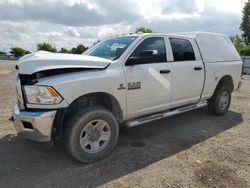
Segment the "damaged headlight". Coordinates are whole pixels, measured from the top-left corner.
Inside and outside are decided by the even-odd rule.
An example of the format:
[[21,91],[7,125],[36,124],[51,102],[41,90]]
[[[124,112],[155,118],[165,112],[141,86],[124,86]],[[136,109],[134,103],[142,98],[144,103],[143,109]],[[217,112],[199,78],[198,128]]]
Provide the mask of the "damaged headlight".
[[24,86],[27,102],[30,104],[59,104],[62,100],[61,96],[51,87],[43,86],[36,86],[32,85],[34,86]]

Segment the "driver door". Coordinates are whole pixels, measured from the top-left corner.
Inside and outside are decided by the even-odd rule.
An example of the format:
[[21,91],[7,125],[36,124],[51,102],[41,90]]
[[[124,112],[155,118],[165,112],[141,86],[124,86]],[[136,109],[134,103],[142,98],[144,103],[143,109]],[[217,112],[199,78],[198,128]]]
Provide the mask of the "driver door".
[[152,113],[166,109],[170,106],[171,100],[171,96],[172,78],[171,74],[172,70],[172,63],[167,62],[167,55],[165,37],[147,37],[137,45],[127,60],[124,67],[126,77],[127,85],[127,110],[128,118],[132,118],[137,116],[144,115]]

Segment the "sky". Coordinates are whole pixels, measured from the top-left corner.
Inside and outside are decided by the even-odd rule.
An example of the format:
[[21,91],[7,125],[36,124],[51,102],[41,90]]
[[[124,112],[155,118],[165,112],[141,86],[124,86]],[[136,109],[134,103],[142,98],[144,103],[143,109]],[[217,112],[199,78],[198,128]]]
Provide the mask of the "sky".
[[246,0],[0,0],[0,50],[8,52],[10,47],[17,46],[24,48],[32,52],[36,50],[36,44],[42,42],[49,42],[58,49],[65,47],[69,49],[79,44],[83,44],[90,47],[96,40],[103,40],[118,35],[132,33],[139,27],[143,26],[151,29],[155,32],[169,33],[193,31],[202,31],[222,33],[229,35],[240,35],[241,12]]

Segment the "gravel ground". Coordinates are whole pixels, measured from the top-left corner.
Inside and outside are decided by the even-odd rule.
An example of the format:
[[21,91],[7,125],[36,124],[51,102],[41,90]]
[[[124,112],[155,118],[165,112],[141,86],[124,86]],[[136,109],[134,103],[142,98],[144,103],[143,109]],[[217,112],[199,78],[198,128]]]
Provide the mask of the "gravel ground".
[[225,116],[217,117],[210,115],[206,109],[201,109],[190,112],[130,129],[123,128],[121,131],[118,144],[112,154],[105,159],[99,162],[91,164],[80,164],[71,160],[65,153],[61,145],[53,146],[47,143],[36,143],[28,141],[16,136],[16,133],[8,119],[11,115],[11,107],[15,103],[14,68],[15,62],[0,61],[0,183],[0,187],[98,187],[96,186],[105,187],[224,187],[241,188],[250,187],[250,89],[250,77],[245,76],[241,90],[233,94],[232,103],[230,110]]

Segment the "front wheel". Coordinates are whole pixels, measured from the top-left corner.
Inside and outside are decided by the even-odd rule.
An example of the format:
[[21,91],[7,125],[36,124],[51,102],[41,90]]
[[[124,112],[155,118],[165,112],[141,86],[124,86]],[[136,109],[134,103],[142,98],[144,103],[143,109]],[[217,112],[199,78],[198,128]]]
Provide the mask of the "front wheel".
[[229,87],[225,85],[222,85],[217,87],[213,96],[208,101],[208,108],[210,112],[211,113],[215,115],[224,115],[228,110],[230,106],[231,102],[231,91]]
[[110,154],[117,142],[119,133],[119,128],[118,123],[116,119],[111,112],[101,107],[94,106],[81,110],[77,111],[74,115],[67,120],[66,125],[66,129],[64,135],[64,145],[66,150],[70,155],[72,157],[78,161],[83,162],[92,162],[97,161],[105,157]]

